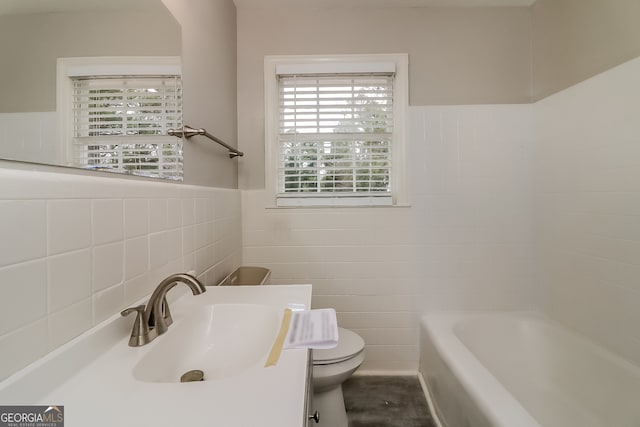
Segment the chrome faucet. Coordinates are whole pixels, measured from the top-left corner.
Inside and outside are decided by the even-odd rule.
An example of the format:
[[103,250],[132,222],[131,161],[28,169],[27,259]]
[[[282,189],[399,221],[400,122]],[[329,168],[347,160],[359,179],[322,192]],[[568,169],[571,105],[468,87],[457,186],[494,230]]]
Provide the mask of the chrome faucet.
[[188,285],[194,295],[199,295],[206,291],[206,287],[199,282],[195,277],[185,273],[171,275],[165,279],[156,287],[149,300],[146,307],[142,305],[125,309],[120,313],[123,317],[135,312],[137,315],[129,342],[129,346],[137,347],[147,344],[160,335],[166,332],[168,328],[173,322],[166,299],[167,292],[179,283],[184,283]]

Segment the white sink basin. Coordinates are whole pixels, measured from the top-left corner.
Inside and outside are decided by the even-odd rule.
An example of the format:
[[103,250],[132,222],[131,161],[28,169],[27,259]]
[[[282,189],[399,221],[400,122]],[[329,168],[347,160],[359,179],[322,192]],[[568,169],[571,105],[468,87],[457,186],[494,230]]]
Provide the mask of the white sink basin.
[[133,369],[133,375],[138,381],[161,383],[179,383],[182,375],[188,371],[199,370],[204,371],[204,381],[208,381],[235,376],[258,363],[264,363],[279,329],[282,311],[272,306],[256,304],[214,304],[200,307],[190,315],[174,323],[166,333],[158,337],[152,347]]
[[[283,351],[276,366],[263,367],[279,328],[284,309],[290,304],[311,305],[311,285],[266,286],[216,286],[197,296],[188,293],[170,304],[174,322],[167,332],[145,346],[134,348],[128,346],[133,319],[121,317],[119,313],[0,383],[0,403],[7,405],[35,404],[48,406],[56,402],[72,408],[65,416],[65,426],[72,427],[152,426],[157,427],[187,426],[192,427],[244,427],[259,424],[264,427],[302,427],[307,419],[306,399],[309,352],[305,349],[290,349]],[[204,370],[205,381],[185,384],[178,382],[183,372],[194,369]],[[106,413],[110,416],[95,416]]]

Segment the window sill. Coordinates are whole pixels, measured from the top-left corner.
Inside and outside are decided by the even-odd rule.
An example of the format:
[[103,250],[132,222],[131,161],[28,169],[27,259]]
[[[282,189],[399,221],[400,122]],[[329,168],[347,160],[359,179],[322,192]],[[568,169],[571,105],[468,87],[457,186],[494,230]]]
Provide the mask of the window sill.
[[303,196],[298,195],[294,196],[277,196],[275,208],[294,208],[319,207],[323,208],[330,207],[389,207],[394,206],[392,196],[341,196],[337,197],[333,196]]

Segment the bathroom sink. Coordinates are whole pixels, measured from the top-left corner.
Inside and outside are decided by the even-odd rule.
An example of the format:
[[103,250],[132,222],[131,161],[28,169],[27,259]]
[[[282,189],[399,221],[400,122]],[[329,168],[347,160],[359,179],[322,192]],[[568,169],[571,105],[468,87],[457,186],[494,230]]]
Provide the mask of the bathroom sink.
[[182,375],[189,371],[198,370],[204,372],[204,382],[237,375],[258,364],[263,364],[279,330],[282,311],[272,306],[256,304],[214,304],[202,306],[180,320],[174,319],[174,324],[168,332],[158,337],[153,345],[134,367],[133,374],[137,380],[145,382],[168,383],[179,383]]
[[[309,364],[309,352],[305,349],[289,349],[281,353],[278,364],[265,369],[264,364],[278,332],[284,309],[293,304],[307,307],[311,305],[312,285],[273,285],[269,286],[212,286],[199,296],[184,295],[171,303],[172,324],[167,331],[148,344],[136,348],[128,346],[133,319],[124,318],[118,313],[0,383],[0,403],[10,405],[20,405],[26,402],[47,407],[53,402],[61,402],[73,410],[67,424],[77,426],[110,427],[114,425],[168,427],[182,426],[197,427],[246,427],[258,423],[263,427],[284,427],[301,426],[306,419]],[[193,383],[180,383],[180,377],[190,370],[203,370],[204,381]],[[95,416],[106,413],[110,416]]]

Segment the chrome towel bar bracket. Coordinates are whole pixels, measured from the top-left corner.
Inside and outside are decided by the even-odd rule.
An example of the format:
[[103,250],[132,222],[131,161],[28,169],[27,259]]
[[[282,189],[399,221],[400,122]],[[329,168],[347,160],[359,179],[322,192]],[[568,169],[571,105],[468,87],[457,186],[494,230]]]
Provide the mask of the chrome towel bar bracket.
[[182,129],[169,129],[167,132],[168,135],[173,136],[180,138],[184,138],[188,139],[196,135],[202,135],[219,144],[226,148],[229,152],[229,157],[234,158],[240,156],[240,157],[244,156],[244,153],[235,149],[218,138],[212,135],[202,128],[198,129],[193,128],[187,125],[183,125]]

